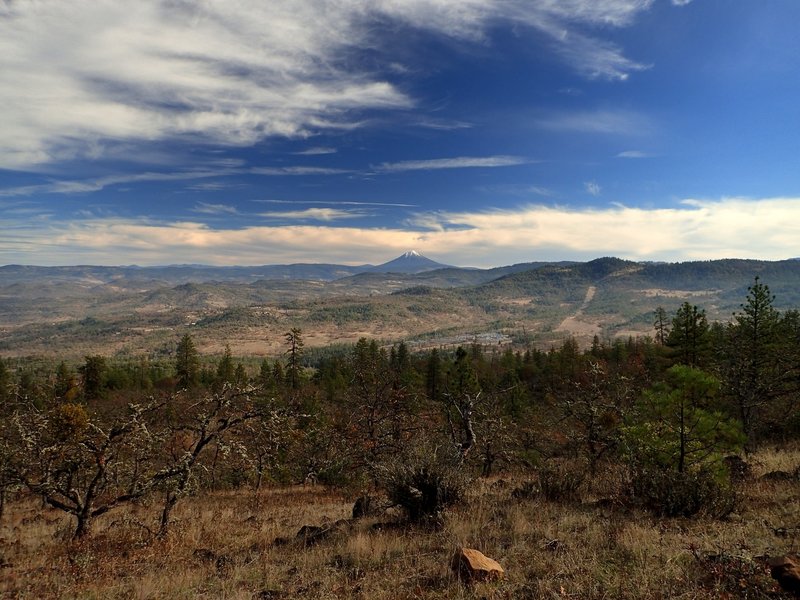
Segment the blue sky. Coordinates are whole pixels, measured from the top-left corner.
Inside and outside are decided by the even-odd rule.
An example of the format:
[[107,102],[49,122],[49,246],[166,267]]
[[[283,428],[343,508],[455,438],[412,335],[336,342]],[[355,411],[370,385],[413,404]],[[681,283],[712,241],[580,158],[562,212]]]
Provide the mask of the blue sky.
[[6,0],[0,10],[0,264],[263,264],[301,262],[381,263],[411,248],[449,264],[488,266],[540,260],[585,260],[608,255],[638,260],[688,260],[730,257],[778,259],[800,256],[800,35],[800,4],[794,0],[275,0],[214,0],[178,2],[174,0]]

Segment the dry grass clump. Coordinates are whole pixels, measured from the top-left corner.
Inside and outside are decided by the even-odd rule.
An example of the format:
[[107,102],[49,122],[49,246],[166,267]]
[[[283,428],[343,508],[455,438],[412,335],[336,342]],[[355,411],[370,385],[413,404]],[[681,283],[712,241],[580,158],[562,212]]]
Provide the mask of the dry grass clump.
[[[502,598],[660,599],[665,598],[784,598],[769,577],[763,557],[800,551],[800,482],[750,479],[742,483],[740,509],[724,521],[708,518],[661,518],[611,502],[599,496],[613,486],[601,478],[593,480],[591,496],[586,485],[570,500],[550,500],[540,493],[513,494],[529,476],[477,482],[468,489],[464,503],[445,511],[440,529],[410,526],[385,515],[347,522],[353,504],[347,498],[321,487],[296,487],[253,492],[247,490],[211,493],[188,499],[175,510],[175,526],[166,540],[151,536],[157,506],[140,505],[106,515],[98,521],[95,535],[80,542],[71,541],[72,522],[28,497],[12,501],[0,528],[0,596],[11,598],[228,598],[232,599],[303,598],[362,598],[372,600]],[[449,570],[450,556],[459,545],[475,548],[500,562],[507,574],[502,581],[463,585]],[[303,525],[332,526],[338,523],[337,534],[310,545],[298,542],[295,535]],[[765,450],[753,462],[758,473],[772,471],[777,463],[792,469],[800,462]]]

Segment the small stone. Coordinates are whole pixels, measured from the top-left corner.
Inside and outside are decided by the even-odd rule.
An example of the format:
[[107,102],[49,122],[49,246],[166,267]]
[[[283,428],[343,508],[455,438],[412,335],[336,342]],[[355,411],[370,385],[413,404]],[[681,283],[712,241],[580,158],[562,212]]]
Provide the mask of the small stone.
[[498,562],[486,556],[478,550],[469,548],[462,548],[454,554],[451,564],[452,569],[458,574],[460,578],[466,581],[482,581],[498,579],[504,577],[504,570]]
[[777,580],[782,589],[788,592],[793,593],[796,597],[800,597],[800,571],[796,562],[788,556],[783,556],[769,560],[770,571],[772,578]]

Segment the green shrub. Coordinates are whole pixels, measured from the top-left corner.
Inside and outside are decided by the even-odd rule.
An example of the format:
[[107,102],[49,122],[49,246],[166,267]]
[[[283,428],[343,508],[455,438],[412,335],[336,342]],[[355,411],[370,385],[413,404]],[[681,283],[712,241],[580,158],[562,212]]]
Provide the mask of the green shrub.
[[637,467],[632,470],[629,493],[633,501],[661,516],[670,517],[690,517],[701,514],[717,518],[725,518],[737,508],[738,497],[732,487],[720,477],[719,473],[709,468],[702,468],[681,472],[675,470],[649,467]]
[[557,502],[573,502],[578,500],[580,488],[585,478],[585,471],[574,465],[563,463],[547,463],[539,469],[539,484],[542,494],[547,500]]
[[434,452],[426,456],[401,457],[380,469],[380,482],[390,500],[404,509],[410,522],[419,523],[429,522],[436,523],[444,509],[463,501],[468,482],[466,477],[455,459],[450,457],[440,458]]

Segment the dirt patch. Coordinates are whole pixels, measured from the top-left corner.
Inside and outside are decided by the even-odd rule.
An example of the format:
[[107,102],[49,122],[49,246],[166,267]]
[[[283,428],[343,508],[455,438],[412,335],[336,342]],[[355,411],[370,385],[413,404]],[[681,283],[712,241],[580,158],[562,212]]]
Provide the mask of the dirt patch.
[[594,286],[589,286],[583,301],[581,305],[574,314],[564,319],[555,331],[560,332],[564,332],[578,338],[588,336],[599,335],[602,331],[602,327],[597,323],[583,319],[583,315],[585,310],[593,299],[598,289]]
[[646,297],[656,297],[660,296],[670,298],[685,298],[704,297],[719,293],[721,290],[702,290],[698,291],[680,290],[670,290],[655,288],[641,290]]

